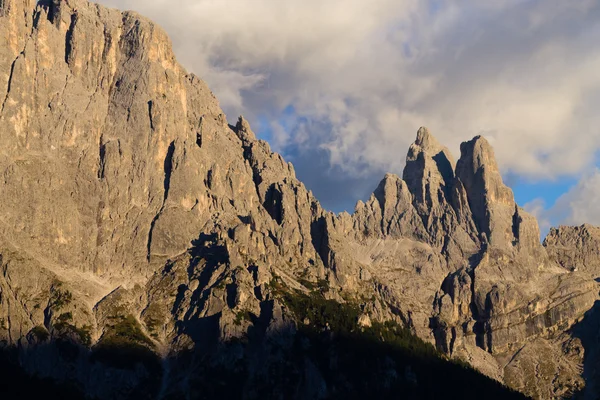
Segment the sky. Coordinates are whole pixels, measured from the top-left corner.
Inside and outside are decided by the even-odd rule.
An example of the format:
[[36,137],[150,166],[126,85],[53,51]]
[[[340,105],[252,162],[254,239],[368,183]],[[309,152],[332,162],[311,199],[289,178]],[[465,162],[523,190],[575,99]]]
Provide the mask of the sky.
[[206,81],[217,96],[230,122],[244,114],[259,137],[268,140],[272,148],[294,163],[298,176],[328,210],[351,212],[357,200],[367,198],[387,171],[401,175],[407,151],[420,126],[425,126],[459,158],[459,143],[483,134],[493,145],[505,182],[513,188],[517,202],[538,217],[543,232],[559,224],[600,223],[600,0],[505,0],[499,1],[445,0],[99,0],[102,4],[139,12],[160,24],[170,35],[177,58],[186,68]]

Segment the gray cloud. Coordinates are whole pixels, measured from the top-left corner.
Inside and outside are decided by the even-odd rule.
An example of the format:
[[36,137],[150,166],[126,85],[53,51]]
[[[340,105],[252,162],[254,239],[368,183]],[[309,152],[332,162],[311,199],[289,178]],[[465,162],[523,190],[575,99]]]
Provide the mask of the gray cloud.
[[572,188],[557,200],[553,206],[546,210],[541,211],[540,215],[547,220],[559,221],[564,224],[571,225],[579,225],[586,223],[600,225],[600,169],[595,168],[590,172],[585,174],[581,180]]
[[[258,121],[271,120],[272,146],[296,163],[299,174],[317,194],[329,208],[340,208],[338,194],[362,198],[377,182],[366,183],[383,171],[401,173],[406,152],[419,126],[426,125],[458,155],[459,142],[484,133],[493,144],[502,170],[540,180],[566,174],[579,174],[591,165],[600,146],[600,73],[600,47],[596,44],[600,33],[600,0],[508,0],[503,2],[390,0],[329,0],[220,0],[101,0],[105,4],[138,11],[160,23],[171,36],[180,61],[210,84],[231,119],[242,113],[257,125]],[[316,164],[328,170],[317,179],[308,177]],[[292,107],[294,112],[289,116],[282,111]]]

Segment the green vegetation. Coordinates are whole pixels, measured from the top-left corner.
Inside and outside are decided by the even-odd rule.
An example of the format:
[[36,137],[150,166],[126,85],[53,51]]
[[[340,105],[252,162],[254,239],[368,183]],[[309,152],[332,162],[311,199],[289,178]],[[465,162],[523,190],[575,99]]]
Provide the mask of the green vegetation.
[[[178,368],[189,376],[189,385],[181,395],[177,394],[171,398],[181,398],[184,394],[196,398],[242,398],[248,389],[257,397],[271,397],[292,398],[302,391],[307,397],[316,396],[315,385],[306,380],[307,372],[323,379],[326,389],[325,397],[334,399],[393,398],[419,399],[424,398],[454,398],[519,399],[524,397],[475,371],[466,363],[450,361],[430,344],[424,342],[412,334],[410,330],[395,322],[373,322],[370,327],[359,327],[358,320],[363,311],[358,302],[367,302],[375,299],[349,299],[344,304],[327,298],[317,285],[308,295],[285,287],[280,278],[274,277],[269,286],[275,298],[283,304],[288,316],[290,312],[298,322],[296,331],[265,331],[266,324],[247,310],[241,310],[235,314],[234,324],[240,325],[246,320],[253,320],[255,330],[248,330],[248,336],[215,346],[207,346],[199,357],[195,350],[177,355]],[[92,350],[91,361],[112,368],[133,370],[144,366],[149,373],[136,388],[141,393],[159,393],[162,372],[161,361],[155,352],[153,341],[148,337],[135,317],[125,313],[109,318],[110,323],[99,342]],[[54,320],[54,330],[75,333],[72,312],[63,312]],[[75,362],[81,348],[68,340],[58,340],[57,344],[63,358]],[[144,316],[145,323],[151,331],[161,317],[161,309],[148,308]],[[260,376],[252,375],[251,355],[260,350],[264,366]],[[44,327],[36,327],[31,331],[35,336],[46,334]],[[256,347],[266,338],[272,341],[273,346]],[[231,353],[236,355],[236,361],[231,365]],[[137,393],[129,398],[147,398]],[[266,308],[271,304],[268,300],[262,307]],[[277,341],[279,334],[285,340]],[[241,350],[246,356],[239,357]]]
[[[201,363],[189,364],[193,371],[190,375],[189,388],[194,393],[201,393],[204,398],[242,398],[249,388],[255,398],[294,398],[301,392],[308,398],[324,397],[334,399],[427,399],[450,398],[523,399],[523,396],[486,377],[474,370],[466,363],[450,361],[430,344],[421,340],[399,323],[374,321],[370,327],[359,326],[358,320],[363,311],[358,302],[377,299],[356,299],[343,303],[328,299],[316,287],[308,294],[287,288],[279,277],[274,276],[268,285],[273,297],[284,304],[286,314],[292,313],[297,325],[293,333],[285,330],[266,333],[273,343],[287,343],[283,346],[260,347],[263,364],[260,377],[252,376],[253,367],[247,358],[240,357],[234,366],[220,363],[229,350],[239,355],[240,345],[247,352],[256,352],[256,340],[263,340],[259,319],[256,323],[256,330],[250,331],[246,340],[234,340],[214,349],[216,353],[203,356]],[[317,393],[320,383],[307,380],[307,374],[313,374],[323,380],[325,391]],[[235,314],[238,323],[249,316],[244,310]]]
[[281,278],[274,274],[269,282],[265,284],[265,288],[274,291],[274,292],[279,293],[283,290],[283,286],[281,283]]
[[45,341],[50,337],[49,333],[45,327],[41,326],[35,326],[31,331],[31,332],[38,341]]
[[66,312],[68,313],[62,313],[57,319],[57,323],[54,325],[56,326],[60,325],[65,324],[69,321],[72,321],[73,317],[71,312]]
[[62,336],[72,335],[76,337],[80,343],[86,346],[91,346],[91,325],[85,325],[82,327],[78,327],[71,323],[73,317],[71,312],[61,313],[53,324],[53,328]]
[[139,344],[150,348],[154,348],[153,342],[144,334],[138,321],[131,315],[123,317],[121,316],[115,318],[117,321],[108,331],[103,338],[103,343],[124,344]]
[[444,355],[436,351],[435,347],[412,334],[410,330],[393,321],[375,322],[369,327],[360,327],[357,322],[361,312],[359,305],[351,302],[342,304],[325,298],[319,291],[313,291],[310,295],[283,290],[280,285],[276,294],[296,317],[296,321],[305,321],[305,324],[299,324],[293,353],[290,357],[297,365],[307,358],[315,364],[332,391],[331,398],[396,398],[400,393],[402,398],[447,398],[451,395],[463,398],[478,398],[485,393],[487,398],[523,398],[521,395],[482,375],[463,362],[450,360]]
[[322,293],[328,292],[330,288],[329,286],[329,282],[325,279],[319,279],[317,282],[317,290]]
[[156,339],[159,337],[158,329],[162,326],[164,318],[163,313],[160,307],[156,304],[152,303],[147,309],[144,313],[143,320],[151,336]]
[[371,327],[360,327],[357,322],[361,313],[359,305],[352,303],[342,303],[324,298],[319,292],[313,292],[309,295],[296,292],[279,293],[284,303],[300,321],[309,321],[308,325],[301,327],[303,334],[312,335],[327,331],[334,333],[338,337],[342,337],[346,340],[357,340],[385,344],[393,349],[419,356],[438,358],[445,358],[441,353],[437,352],[434,346],[421,340],[408,329],[393,321],[379,322],[373,322]]
[[251,321],[251,313],[245,310],[241,310],[236,313],[236,318],[235,316],[234,323],[235,325],[240,326],[244,320],[249,321]]
[[299,278],[298,281],[299,283],[308,289],[312,291],[316,289],[316,287],[315,283],[303,278]]
[[299,293],[285,292],[280,295],[285,304],[300,321],[308,320],[310,322],[309,327],[304,328],[319,332],[326,330],[331,330],[340,333],[344,333],[348,334],[358,330],[357,322],[360,311],[358,306],[354,304],[342,304],[332,300],[327,300],[319,292],[314,292],[309,295]]
[[160,372],[160,361],[158,356],[154,352],[154,344],[143,332],[140,323],[131,315],[123,317],[118,317],[114,318],[115,324],[107,330],[101,338],[99,342],[93,349],[92,356],[92,360],[106,364],[114,368],[123,369],[134,369],[137,364],[140,363],[146,366],[152,371],[157,373]]
[[59,310],[64,307],[68,305],[72,302],[73,297],[71,291],[61,289],[61,283],[57,283],[52,289],[49,303],[50,307],[56,309],[54,310]]

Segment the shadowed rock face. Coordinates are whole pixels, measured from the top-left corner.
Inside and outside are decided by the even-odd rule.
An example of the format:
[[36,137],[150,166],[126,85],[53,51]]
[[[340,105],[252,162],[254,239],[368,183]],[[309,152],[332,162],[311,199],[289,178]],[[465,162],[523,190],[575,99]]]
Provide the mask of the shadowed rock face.
[[[30,1],[4,0],[0,2],[0,265],[0,341],[21,351],[21,363],[28,371],[61,380],[72,378],[89,393],[106,398],[147,378],[143,371],[119,372],[110,384],[100,379],[102,368],[92,360],[107,360],[108,349],[128,348],[138,355],[164,356],[163,378],[156,390],[165,395],[188,382],[184,365],[201,365],[211,347],[251,340],[243,353],[264,345],[276,360],[278,348],[294,342],[295,332],[315,321],[300,321],[285,295],[313,293],[360,309],[356,330],[393,320],[452,357],[463,359],[487,375],[537,398],[566,395],[584,385],[579,371],[584,351],[569,330],[598,299],[595,227],[553,229],[542,247],[536,219],[517,206],[511,190],[503,184],[490,144],[481,136],[462,144],[458,163],[426,128],[419,129],[415,143],[410,146],[403,178],[388,173],[366,203],[359,202],[354,213],[335,215],[322,209],[310,191],[296,179],[293,167],[256,136],[243,118],[231,126],[205,83],[177,64],[168,38],[158,26],[134,13],[109,9],[81,0]],[[321,369],[309,364],[299,374],[306,377],[300,392],[309,398],[329,392]],[[241,358],[239,348],[234,345],[218,361],[229,372]],[[257,353],[247,359],[258,376],[270,367]],[[57,345],[51,343],[70,343],[76,350],[92,346],[91,359]],[[74,364],[87,366],[71,373]],[[402,370],[403,380],[413,375]]]
[[420,212],[425,213],[437,208],[442,204],[449,202],[450,194],[454,179],[454,171],[455,163],[448,149],[440,145],[427,128],[423,127],[418,130],[416,141],[410,147],[407,157],[407,163],[404,172],[403,177],[415,198],[415,206]]
[[513,233],[512,228],[512,216],[515,211],[514,197],[512,191],[504,185],[491,146],[483,137],[477,137],[472,140],[461,145],[461,157],[457,166],[457,175],[466,191],[473,217],[480,233],[486,236],[487,240],[493,245],[502,245],[512,240]]

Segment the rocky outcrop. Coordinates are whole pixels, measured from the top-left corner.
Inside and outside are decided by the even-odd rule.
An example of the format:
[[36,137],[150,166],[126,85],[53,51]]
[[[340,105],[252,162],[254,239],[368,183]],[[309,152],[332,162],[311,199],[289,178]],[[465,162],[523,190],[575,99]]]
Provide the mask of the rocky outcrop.
[[457,165],[456,174],[466,192],[469,204],[475,223],[484,243],[494,246],[502,246],[517,239],[513,229],[513,216],[515,212],[515,204],[512,191],[504,185],[491,147],[483,137],[477,137],[472,140],[461,145],[461,157]]
[[[423,127],[409,150],[403,178],[387,173],[367,202],[359,201],[353,214],[327,212],[296,177],[293,166],[258,139],[244,117],[231,126],[205,83],[177,64],[168,37],[158,26],[134,13],[107,9],[83,0],[26,1],[6,0],[0,2],[0,181],[0,343],[19,349],[19,361],[30,372],[64,381],[72,378],[90,394],[105,398],[125,398],[143,387],[165,396],[201,392],[215,382],[193,380],[223,370],[249,377],[248,393],[277,384],[288,356],[312,353],[302,330],[319,327],[319,334],[334,329],[316,316],[300,318],[296,301],[316,296],[323,313],[334,304],[349,306],[352,332],[376,332],[397,323],[447,355],[465,360],[489,376],[536,397],[569,393],[582,385],[578,369],[584,355],[568,331],[597,301],[595,228],[559,228],[541,246],[536,219],[517,206],[511,190],[504,185],[490,145],[482,136],[462,144],[459,162]],[[297,398],[315,398],[354,388],[348,381],[328,382],[323,365],[337,365],[338,354],[328,354],[327,363],[304,357],[289,373],[297,377],[289,388],[277,386],[279,395],[290,389]],[[383,360],[375,370],[389,375],[386,385],[415,385],[411,364],[400,367]],[[102,370],[114,377],[109,385]]]
[[403,177],[414,196],[416,209],[422,214],[438,208],[448,202],[454,181],[455,162],[449,150],[440,144],[427,128],[422,127],[418,130],[416,141],[410,146],[406,161]]
[[572,227],[562,226],[558,228],[552,228],[544,241],[544,245],[550,257],[566,270],[574,272],[579,271],[586,272],[596,277],[600,275],[600,228],[585,224],[579,227]]
[[418,213],[413,206],[413,196],[406,183],[397,176],[392,174],[387,174],[366,203],[359,201],[356,206],[356,210],[352,217],[353,221],[352,228],[359,236],[372,237],[372,236],[397,238],[408,237],[417,240],[427,240],[429,236]]
[[[586,275],[567,273],[549,257],[540,242],[537,221],[516,204],[511,190],[504,185],[489,143],[480,137],[463,144],[460,158],[454,174],[452,158],[425,128],[421,128],[409,152],[404,182],[391,174],[386,176],[367,203],[359,203],[353,216],[343,214],[331,223],[329,249],[338,265],[354,265],[353,272],[372,280],[378,289],[388,303],[419,335],[434,342],[440,350],[467,360],[492,377],[502,380],[526,364],[505,363],[526,346],[551,346],[556,354],[562,354],[561,345],[550,339],[579,321],[599,297],[597,284]],[[567,383],[550,375],[529,388],[519,388],[536,397],[544,397],[555,383],[567,394],[581,385],[577,366],[559,374]],[[582,354],[577,353],[571,359],[574,366],[582,364]],[[446,162],[436,164],[435,156]],[[440,165],[451,166],[446,171]]]
[[579,394],[585,383],[581,375],[581,360],[584,349],[579,339],[560,336],[549,340],[543,339],[528,343],[521,348],[508,362],[505,368],[505,379],[506,383],[533,398],[545,399],[556,398],[570,398],[575,394]]
[[423,127],[418,130],[416,141],[410,146],[407,156],[407,163],[402,176],[414,197],[413,205],[420,216],[429,235],[428,242],[444,254],[450,269],[457,269],[464,266],[464,260],[476,252],[479,242],[478,237],[468,204],[461,204],[459,199],[464,199],[466,194],[461,185],[455,178],[455,160],[448,149],[440,145],[427,128]]

